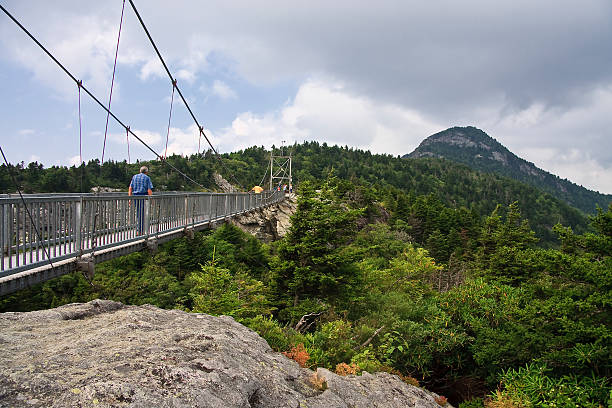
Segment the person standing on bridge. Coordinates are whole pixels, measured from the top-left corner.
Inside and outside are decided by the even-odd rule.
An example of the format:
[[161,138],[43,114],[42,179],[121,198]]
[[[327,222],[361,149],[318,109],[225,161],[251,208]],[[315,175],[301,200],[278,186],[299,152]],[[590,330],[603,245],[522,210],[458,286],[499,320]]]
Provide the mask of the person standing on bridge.
[[[140,167],[140,173],[133,176],[130,183],[128,191],[128,196],[137,196],[152,195],[153,184],[150,178],[147,174],[149,169],[145,166]],[[144,205],[145,199],[135,200],[137,223],[137,235],[144,235],[144,215],[145,217]]]

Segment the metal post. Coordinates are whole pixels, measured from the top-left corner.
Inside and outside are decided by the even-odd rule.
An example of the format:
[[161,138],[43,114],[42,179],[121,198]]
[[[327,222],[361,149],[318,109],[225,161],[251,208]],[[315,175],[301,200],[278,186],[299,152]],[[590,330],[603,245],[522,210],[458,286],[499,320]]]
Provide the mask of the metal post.
[[80,201],[75,203],[75,249],[77,253],[77,256],[81,257],[82,251],[82,239],[81,232],[82,218],[81,220],[82,212],[82,204],[83,198],[81,195]]
[[208,219],[209,221],[212,220],[213,206],[213,196],[211,192],[210,194],[210,200],[209,213],[209,217]]
[[150,197],[152,196],[147,196],[145,201],[144,204],[144,234],[149,235],[150,219],[149,221],[150,207]]
[[274,189],[273,188],[273,151],[271,151],[270,156],[270,190]]
[[9,207],[12,204],[4,204],[3,207],[3,222],[2,239],[3,245],[2,249],[3,253],[8,254],[10,244],[9,235],[10,231],[10,227],[12,224],[12,217],[9,224]]
[[188,221],[188,210],[189,212],[188,203],[188,197],[189,196],[185,195],[184,202],[185,213],[185,217],[184,226],[186,226],[189,224]]

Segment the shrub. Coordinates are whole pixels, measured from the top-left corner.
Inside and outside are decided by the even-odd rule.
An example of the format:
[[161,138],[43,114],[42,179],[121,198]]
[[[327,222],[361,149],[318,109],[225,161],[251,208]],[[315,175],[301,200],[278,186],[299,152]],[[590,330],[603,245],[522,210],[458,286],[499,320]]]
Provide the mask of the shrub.
[[504,372],[501,377],[502,390],[495,392],[487,406],[493,408],[511,406],[506,404],[510,401],[516,406],[525,406],[589,407],[597,408],[601,406],[608,406],[610,399],[611,387],[610,380],[605,378],[566,376],[557,378],[546,375],[550,370],[543,364],[529,364],[525,367],[517,370],[511,369]]
[[351,365],[344,363],[340,363],[336,365],[335,373],[342,376],[350,375],[354,375],[358,373],[360,369],[358,365],[354,363],[350,364]]
[[355,363],[360,369],[360,371],[366,371],[372,373],[379,371],[383,364],[375,357],[371,349],[367,348],[356,355],[355,354],[351,360],[351,363]]
[[443,406],[447,405],[448,401],[446,397],[444,396],[438,396],[434,398],[435,401],[438,405]]
[[462,402],[459,404],[459,408],[483,408],[484,406],[484,400],[481,398],[474,398],[467,401]]
[[332,369],[341,362],[350,361],[355,352],[353,349],[356,343],[353,339],[353,332],[351,323],[341,320],[336,320],[324,324],[319,331],[307,335],[307,343],[313,365]]
[[288,350],[291,346],[292,342],[286,330],[281,327],[278,322],[272,319],[272,317],[265,317],[260,315],[255,317],[241,320],[241,323],[258,333],[260,336],[266,340],[271,348],[276,351]]
[[296,346],[292,347],[291,350],[281,353],[295,361],[302,367],[306,367],[306,362],[309,360],[310,356],[303,343],[301,343]]

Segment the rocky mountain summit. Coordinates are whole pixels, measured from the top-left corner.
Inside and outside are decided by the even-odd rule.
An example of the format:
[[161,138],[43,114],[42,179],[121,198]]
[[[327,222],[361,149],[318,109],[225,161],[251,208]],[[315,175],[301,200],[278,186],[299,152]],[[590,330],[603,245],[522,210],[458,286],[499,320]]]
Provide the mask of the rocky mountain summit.
[[225,316],[217,317],[174,310],[165,310],[150,306],[128,306],[112,301],[97,300],[84,304],[72,304],[48,310],[24,313],[5,313],[0,315],[0,407],[315,407],[438,407],[434,394],[402,382],[398,377],[385,373],[341,377],[323,368],[313,372],[271,349],[266,342],[254,332]]
[[594,213],[597,205],[605,209],[612,200],[612,195],[601,194],[587,189],[543,170],[531,163],[517,156],[496,140],[483,131],[474,127],[453,127],[430,136],[426,139],[412,152],[403,158],[436,157],[465,164],[475,170],[502,175],[532,185],[548,193],[587,213]]

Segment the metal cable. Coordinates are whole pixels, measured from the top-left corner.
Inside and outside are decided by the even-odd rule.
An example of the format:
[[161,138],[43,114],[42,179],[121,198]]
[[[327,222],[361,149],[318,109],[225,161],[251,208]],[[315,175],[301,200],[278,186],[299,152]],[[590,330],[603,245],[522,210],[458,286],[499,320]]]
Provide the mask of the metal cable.
[[128,163],[129,165],[131,161],[130,154],[129,137],[129,125],[126,129],[126,135],[127,149],[128,159]]
[[84,169],[82,157],[82,131],[81,108],[81,91],[82,81],[79,80],[77,83],[78,87],[78,104],[79,126],[79,167],[81,168],[80,181],[80,191],[83,192],[83,177]]
[[[220,155],[211,142],[203,130],[203,126],[201,126],[178,86],[176,86],[177,91],[187,109],[201,133],[204,137],[219,160],[222,166],[232,178],[240,188],[245,189],[236,178],[227,168],[223,162]],[[171,81],[176,82],[172,75],[161,54],[139,13],[136,8],[133,0],[129,0],[130,3],[147,36],[151,43],[163,66]]]
[[171,98],[170,110],[169,115],[168,126],[167,131],[167,135],[165,149],[164,158],[167,158],[168,141],[172,115],[173,102],[175,90],[177,85],[176,84],[176,80],[174,80],[173,83],[173,88]]
[[[206,187],[196,181],[167,161],[163,159],[161,155],[159,154],[131,130],[129,126],[126,125],[91,92],[83,85],[81,84],[81,88],[105,111],[109,113],[114,120],[123,127],[144,146],[158,158],[171,168],[179,173],[185,178],[206,191]],[[79,82],[73,74],[50,53],[26,28],[14,17],[0,4],[0,9],[32,39],[74,82],[78,84]]]
[[[110,91],[108,106],[109,112],[110,110],[112,97],[114,84],[119,46],[123,19],[125,4],[125,0],[123,0],[120,23],[119,28],[118,37],[115,56]],[[104,137],[103,148],[102,152],[101,165],[103,165],[104,161],[105,146],[106,144],[108,127],[109,117],[108,112],[107,114]]]

